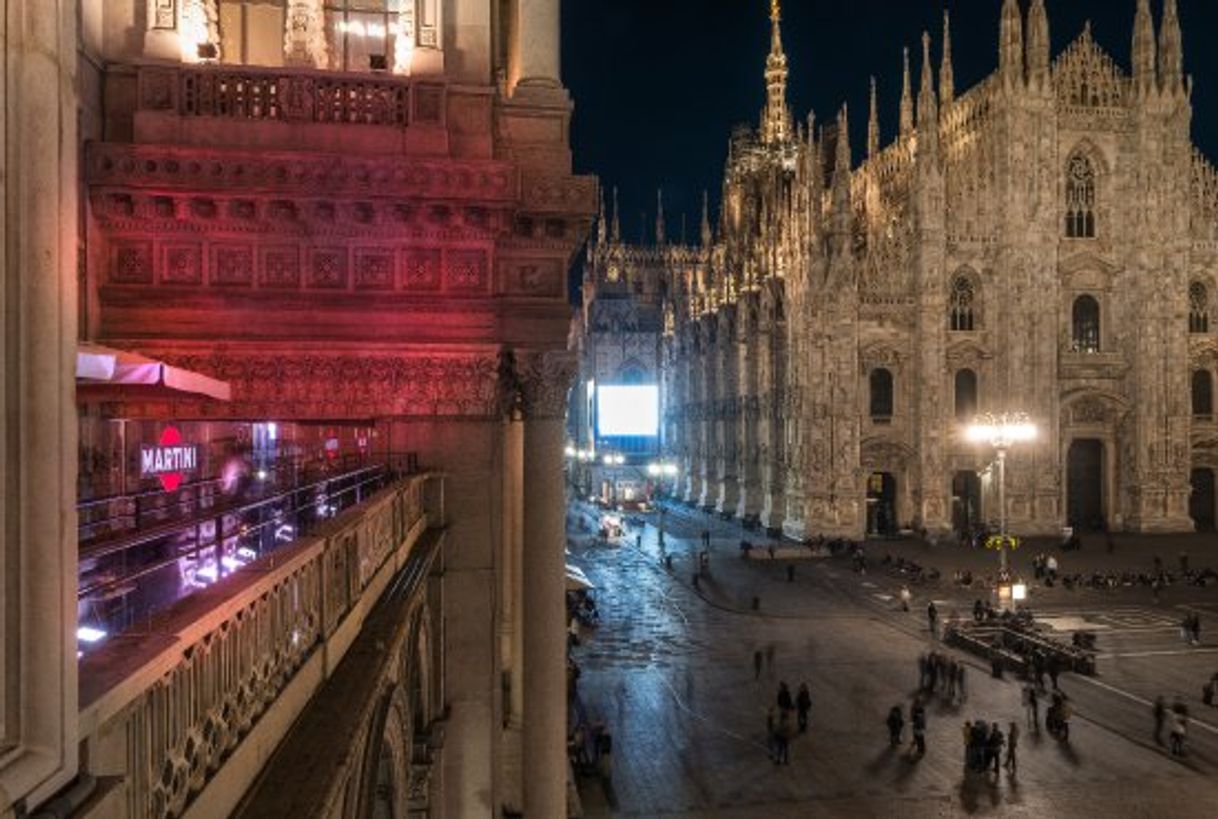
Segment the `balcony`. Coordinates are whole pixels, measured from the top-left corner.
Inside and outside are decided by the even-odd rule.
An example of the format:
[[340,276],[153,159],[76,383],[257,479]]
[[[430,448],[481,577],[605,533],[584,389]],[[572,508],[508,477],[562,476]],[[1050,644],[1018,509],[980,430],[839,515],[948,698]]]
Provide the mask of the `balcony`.
[[432,567],[443,538],[443,483],[438,476],[425,474],[391,478],[370,497],[318,525],[311,534],[255,559],[156,614],[137,628],[116,636],[83,657],[80,664],[80,727],[88,773],[123,785],[103,788],[88,813],[96,816],[120,814],[141,819],[181,816],[190,805],[202,815],[228,815],[313,694],[336,670],[386,589],[393,588],[395,599],[416,594]]

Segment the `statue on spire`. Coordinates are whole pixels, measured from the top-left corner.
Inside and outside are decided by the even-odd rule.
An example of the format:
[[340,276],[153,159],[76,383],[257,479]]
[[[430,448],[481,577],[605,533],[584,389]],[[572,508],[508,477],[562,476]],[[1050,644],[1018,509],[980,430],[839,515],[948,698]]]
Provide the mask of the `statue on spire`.
[[787,59],[782,47],[780,22],[781,12],[779,0],[771,0],[772,43],[771,50],[766,62],[765,77],[767,89],[767,102],[763,120],[762,139],[766,145],[783,144],[789,141],[793,129],[791,117],[786,98],[786,85],[788,74]]

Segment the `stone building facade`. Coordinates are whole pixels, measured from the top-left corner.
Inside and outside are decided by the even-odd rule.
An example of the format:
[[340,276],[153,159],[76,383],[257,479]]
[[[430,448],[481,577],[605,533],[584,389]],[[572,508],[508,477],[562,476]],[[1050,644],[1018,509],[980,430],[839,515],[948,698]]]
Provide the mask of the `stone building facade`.
[[[11,0],[3,23],[3,190],[4,420],[0,629],[0,816],[28,815],[60,793],[55,812],[91,816],[231,815],[245,797],[247,815],[263,816],[280,795],[253,784],[294,719],[309,709],[351,717],[317,736],[337,765],[326,771],[327,794],[290,815],[405,815],[406,808],[421,815],[566,815],[567,793],[562,451],[567,391],[576,367],[566,347],[570,315],[565,276],[596,215],[597,180],[573,174],[569,143],[571,99],[560,80],[559,0]],[[228,382],[231,402],[158,395],[123,401],[125,418],[361,423],[444,479],[442,510],[429,517],[445,544],[422,581],[384,583],[384,542],[395,505],[325,557],[327,572],[347,575],[324,589],[338,641],[320,642],[315,629],[285,632],[281,606],[305,605],[279,586],[243,610],[209,594],[208,622],[183,625],[201,645],[165,640],[155,672],[127,673],[142,655],[117,647],[79,659],[77,648],[76,460],[78,411],[73,392],[77,341],[141,353]],[[385,611],[409,587],[421,588],[433,617],[418,626],[415,607],[379,624],[360,700],[324,701],[335,689],[314,671],[360,646],[363,615]],[[233,726],[231,710],[211,703],[255,696],[273,718]],[[241,663],[216,660],[223,635],[257,631],[257,641],[243,637]],[[427,708],[384,706],[426,676]],[[145,699],[156,705],[149,729],[121,727]],[[111,719],[85,694],[101,686]],[[253,738],[231,754],[221,738]],[[268,644],[285,633],[291,650]]]
[[782,44],[778,3],[772,4],[772,43],[765,70],[767,99],[760,126],[732,135],[717,230],[696,260],[667,266],[663,353],[665,448],[683,463],[682,497],[691,503],[748,518],[796,539],[920,527],[936,533],[998,516],[985,471],[993,453],[963,439],[963,426],[979,412],[1024,411],[1039,428],[1038,441],[1012,449],[1006,472],[1007,521],[1017,533],[1058,533],[1063,526],[1149,532],[1187,531],[1213,525],[1218,442],[1211,393],[1218,350],[1210,317],[1218,285],[1218,171],[1191,143],[1191,79],[1185,77],[1177,3],[1167,0],[1157,27],[1146,0],[1138,0],[1133,25],[1132,73],[1115,64],[1085,29],[1054,58],[1044,0],[1034,0],[1025,16],[1016,0],[1003,0],[996,71],[970,90],[955,90],[947,18],[936,72],[926,33],[916,95],[906,57],[897,137],[881,146],[874,84],[864,160],[852,163],[846,108],[825,126],[795,122],[786,100],[787,60]]

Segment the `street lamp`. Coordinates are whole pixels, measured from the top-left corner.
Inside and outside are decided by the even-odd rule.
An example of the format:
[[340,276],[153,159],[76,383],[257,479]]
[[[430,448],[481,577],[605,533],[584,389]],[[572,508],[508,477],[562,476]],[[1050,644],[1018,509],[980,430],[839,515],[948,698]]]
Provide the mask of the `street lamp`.
[[995,449],[998,468],[999,522],[1000,583],[1008,581],[1009,576],[1007,552],[1005,494],[1005,461],[1007,450],[1015,443],[1031,441],[1037,437],[1037,429],[1024,412],[1008,412],[996,415],[988,414],[979,416],[965,430],[966,439],[973,442],[987,443]]

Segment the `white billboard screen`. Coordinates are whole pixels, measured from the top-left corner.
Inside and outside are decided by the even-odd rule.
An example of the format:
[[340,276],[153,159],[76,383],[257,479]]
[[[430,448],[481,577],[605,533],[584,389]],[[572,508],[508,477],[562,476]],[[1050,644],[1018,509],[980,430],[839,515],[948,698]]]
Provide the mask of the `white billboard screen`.
[[657,436],[659,431],[659,402],[658,385],[597,385],[597,427],[599,437],[620,437]]

